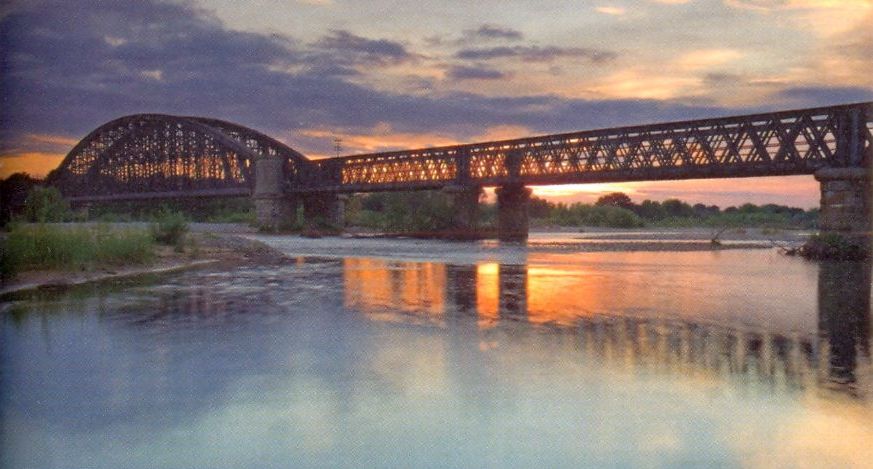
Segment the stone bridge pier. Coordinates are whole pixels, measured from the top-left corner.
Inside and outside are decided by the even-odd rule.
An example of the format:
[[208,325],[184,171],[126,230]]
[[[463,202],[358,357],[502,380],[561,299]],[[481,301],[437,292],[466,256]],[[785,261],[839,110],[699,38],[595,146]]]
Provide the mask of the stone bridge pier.
[[529,222],[528,208],[531,190],[522,184],[503,185],[496,189],[498,214],[498,240],[503,241],[524,241],[528,239]]
[[815,172],[815,178],[820,184],[821,193],[820,210],[820,230],[824,233],[835,233],[845,237],[854,243],[858,243],[866,248],[868,253],[873,251],[873,195],[871,188],[871,170],[863,167],[847,167],[843,168],[825,168]]
[[284,189],[284,159],[277,157],[273,158],[265,157],[255,161],[255,173],[254,200],[258,225],[265,230],[275,230],[288,226],[292,226],[296,223],[297,211],[297,198],[287,194]]

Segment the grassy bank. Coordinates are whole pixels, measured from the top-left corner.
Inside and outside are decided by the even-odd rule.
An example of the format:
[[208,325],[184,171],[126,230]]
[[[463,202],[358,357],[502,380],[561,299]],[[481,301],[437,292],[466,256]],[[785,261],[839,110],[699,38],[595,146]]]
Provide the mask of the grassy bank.
[[4,279],[12,278],[19,272],[30,270],[68,270],[72,271],[91,270],[108,266],[134,265],[148,263],[154,259],[154,237],[146,229],[114,230],[104,227],[62,227],[46,225],[20,225],[12,228],[0,243],[0,275]]

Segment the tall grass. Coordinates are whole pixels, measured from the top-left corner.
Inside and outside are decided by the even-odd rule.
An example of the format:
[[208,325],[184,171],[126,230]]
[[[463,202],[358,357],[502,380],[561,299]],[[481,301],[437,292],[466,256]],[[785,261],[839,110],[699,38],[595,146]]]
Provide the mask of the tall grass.
[[112,230],[104,226],[89,228],[76,228],[41,225],[20,225],[13,227],[0,244],[0,276],[5,279],[11,278],[19,271],[49,269],[74,270],[92,270],[100,267],[139,264],[151,261],[154,256],[154,241],[150,233],[145,230]]

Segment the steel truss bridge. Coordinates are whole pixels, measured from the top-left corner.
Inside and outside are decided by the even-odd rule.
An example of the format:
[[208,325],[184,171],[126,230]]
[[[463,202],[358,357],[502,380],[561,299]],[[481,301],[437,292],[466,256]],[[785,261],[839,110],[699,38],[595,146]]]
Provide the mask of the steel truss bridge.
[[255,162],[262,158],[282,159],[284,190],[288,194],[359,192],[487,186],[587,183],[811,174],[824,167],[870,167],[873,160],[873,102],[749,115],[594,130],[517,139],[312,160],[271,137],[239,125],[215,119],[148,114],[124,117],[100,126],[76,145],[47,180],[74,202],[191,197],[222,197],[252,195],[255,183]]

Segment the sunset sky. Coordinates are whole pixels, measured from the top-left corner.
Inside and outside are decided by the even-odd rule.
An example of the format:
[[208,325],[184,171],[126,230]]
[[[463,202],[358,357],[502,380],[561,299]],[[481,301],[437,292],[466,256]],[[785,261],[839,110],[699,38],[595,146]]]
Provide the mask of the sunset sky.
[[[44,176],[87,132],[120,115],[149,112],[217,117],[261,130],[311,157],[333,155],[334,136],[342,139],[342,154],[417,147],[654,122],[873,100],[873,0],[611,0],[568,2],[451,1],[235,0],[156,1],[30,0],[0,4],[0,178],[19,171]],[[536,188],[538,194],[557,200],[591,200],[605,191],[623,190],[637,200],[675,198],[727,206],[749,201],[810,207],[818,205],[817,184],[809,177],[794,177],[550,187]]]

